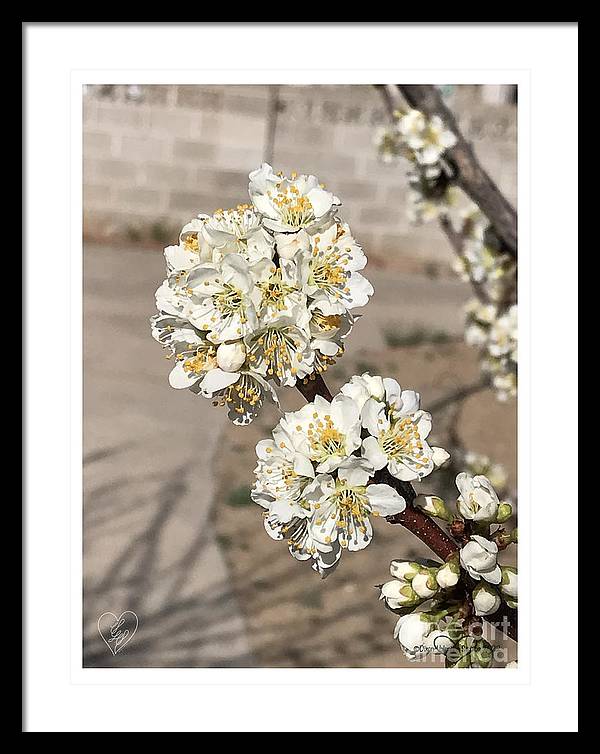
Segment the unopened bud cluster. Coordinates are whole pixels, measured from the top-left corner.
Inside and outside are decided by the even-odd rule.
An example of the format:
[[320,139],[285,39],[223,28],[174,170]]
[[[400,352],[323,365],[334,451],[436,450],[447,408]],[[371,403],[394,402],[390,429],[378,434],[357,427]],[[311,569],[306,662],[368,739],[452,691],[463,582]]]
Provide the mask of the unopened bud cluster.
[[393,560],[389,569],[393,579],[380,586],[380,598],[390,610],[400,615],[394,634],[408,658],[418,659],[428,654],[446,654],[446,667],[490,667],[492,663],[491,647],[482,637],[468,634],[468,626],[480,624],[481,618],[497,613],[504,603],[512,609],[518,605],[517,572],[515,567],[502,565],[498,561],[498,553],[517,541],[516,529],[509,531],[500,526],[512,517],[512,505],[500,501],[488,477],[461,472],[456,479],[458,494],[454,513],[441,498],[433,495],[419,495],[413,504],[428,515],[448,524],[452,535],[459,536],[461,547],[444,563],[428,560]]

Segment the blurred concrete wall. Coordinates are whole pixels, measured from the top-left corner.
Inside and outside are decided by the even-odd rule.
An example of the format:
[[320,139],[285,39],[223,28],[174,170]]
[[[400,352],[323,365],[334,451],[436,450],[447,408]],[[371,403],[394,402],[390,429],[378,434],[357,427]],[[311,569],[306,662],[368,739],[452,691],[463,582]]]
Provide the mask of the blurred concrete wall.
[[[407,223],[405,211],[406,182],[404,165],[386,165],[378,160],[373,142],[376,126],[388,123],[380,95],[372,86],[135,86],[105,86],[86,86],[84,98],[84,233],[87,239],[170,242],[180,227],[195,214],[230,207],[247,200],[247,173],[269,157],[276,170],[314,173],[344,201],[343,215],[375,260],[397,251],[425,260],[448,259],[447,245],[435,225],[415,229]],[[464,134],[474,143],[480,159],[511,200],[516,200],[516,109],[508,87],[448,86],[448,102],[457,112]],[[269,114],[277,111],[274,133]]]

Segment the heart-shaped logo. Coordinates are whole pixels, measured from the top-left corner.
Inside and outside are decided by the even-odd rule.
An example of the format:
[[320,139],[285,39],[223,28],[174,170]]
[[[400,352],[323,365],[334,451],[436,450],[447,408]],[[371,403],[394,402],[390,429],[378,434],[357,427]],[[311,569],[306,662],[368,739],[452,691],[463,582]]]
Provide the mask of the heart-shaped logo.
[[106,612],[101,615],[98,620],[98,630],[100,635],[114,656],[123,649],[126,645],[132,639],[138,628],[139,622],[137,615],[132,611],[124,611],[118,618],[113,612]]

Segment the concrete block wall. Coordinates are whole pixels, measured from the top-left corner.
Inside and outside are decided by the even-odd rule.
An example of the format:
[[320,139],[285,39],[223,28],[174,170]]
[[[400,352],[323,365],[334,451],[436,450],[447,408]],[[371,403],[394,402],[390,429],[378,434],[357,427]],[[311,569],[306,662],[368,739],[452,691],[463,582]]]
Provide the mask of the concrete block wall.
[[[449,261],[448,248],[436,225],[413,228],[405,218],[406,182],[404,165],[385,165],[377,157],[373,141],[376,126],[388,123],[379,93],[371,86],[184,86],[86,86],[84,97],[84,236],[90,240],[165,243],[175,239],[178,229],[194,215],[247,201],[247,174],[270,155],[276,170],[314,173],[343,200],[343,215],[376,264],[400,255],[426,261]],[[453,87],[448,101],[458,115],[463,132],[474,143],[480,160],[512,201],[516,200],[516,106],[498,100],[497,91],[487,100],[482,86]],[[274,139],[270,141],[269,115],[276,100],[277,114]]]

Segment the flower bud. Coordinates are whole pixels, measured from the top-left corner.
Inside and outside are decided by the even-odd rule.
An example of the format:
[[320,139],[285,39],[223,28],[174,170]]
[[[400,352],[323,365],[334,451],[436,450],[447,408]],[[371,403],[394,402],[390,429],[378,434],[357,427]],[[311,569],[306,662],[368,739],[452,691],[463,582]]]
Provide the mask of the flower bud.
[[418,495],[414,501],[414,505],[422,510],[429,515],[435,517],[442,519],[449,522],[454,518],[441,498],[436,496],[422,495]]
[[411,585],[415,593],[420,597],[424,599],[427,599],[433,596],[438,590],[438,585],[434,576],[429,571],[424,571],[413,577]]
[[421,570],[421,566],[417,562],[398,560],[392,560],[390,566],[390,571],[391,575],[398,579],[409,581]]
[[457,584],[460,576],[460,569],[458,565],[455,561],[449,561],[442,566],[437,572],[436,576],[436,580],[441,589],[450,589]]
[[491,615],[497,611],[501,605],[501,601],[500,597],[495,589],[484,582],[476,586],[472,593],[473,605],[477,616]]
[[399,619],[394,630],[394,636],[399,642],[405,654],[411,659],[415,659],[422,651],[425,639],[433,629],[435,624],[429,620],[424,613],[415,612],[403,616]]
[[512,515],[512,506],[508,502],[504,502],[499,505],[496,516],[496,522],[500,524],[506,522]]
[[233,343],[223,343],[218,347],[216,357],[218,366],[225,372],[236,372],[244,363],[246,359],[246,350],[244,345],[240,340]]
[[382,585],[380,591],[380,599],[385,600],[387,606],[393,610],[418,604],[421,600],[409,583],[402,580],[395,579]]
[[460,493],[457,502],[457,509],[463,518],[479,523],[491,522],[496,520],[499,503],[496,492],[487,478],[481,475],[472,476],[464,472],[457,475],[456,480],[456,485]]
[[446,652],[446,667],[453,668],[486,668],[491,667],[493,660],[493,648],[485,639],[476,639],[470,636],[463,636],[454,647],[449,648]]
[[485,639],[478,639],[473,642],[473,646],[470,653],[470,659],[471,667],[488,668],[492,666],[493,660],[493,648]]
[[502,578],[499,587],[501,592],[507,603],[510,607],[516,607],[518,599],[518,576],[517,569],[507,566],[501,566]]
[[483,579],[493,584],[499,584],[502,576],[500,568],[497,564],[497,557],[498,547],[496,543],[477,535],[472,535],[468,543],[461,548],[460,553],[460,561],[461,565],[469,574],[473,578],[477,580]]
[[455,641],[454,646],[447,648],[445,655],[447,668],[468,668],[471,666],[470,657],[470,652],[472,644],[472,639],[464,635],[456,638]]

